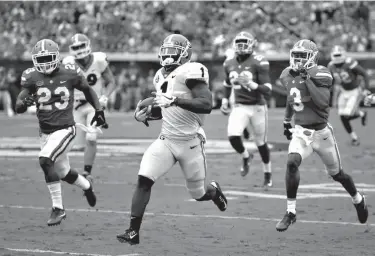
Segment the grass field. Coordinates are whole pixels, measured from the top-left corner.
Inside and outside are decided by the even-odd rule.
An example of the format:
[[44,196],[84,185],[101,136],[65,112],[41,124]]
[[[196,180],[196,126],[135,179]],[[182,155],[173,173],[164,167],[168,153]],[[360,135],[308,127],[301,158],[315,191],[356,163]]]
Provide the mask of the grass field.
[[[244,178],[239,175],[240,157],[233,153],[226,139],[227,117],[215,113],[207,118],[205,129],[210,141],[207,146],[209,178],[219,181],[229,199],[228,210],[222,214],[212,202],[197,203],[191,200],[184,186],[183,176],[178,167],[174,167],[166,176],[160,179],[154,187],[141,232],[141,245],[129,246],[118,242],[114,236],[128,227],[130,205],[142,152],[158,134],[161,124],[154,121],[149,129],[134,120],[131,114],[114,114],[107,117],[110,128],[100,141],[98,158],[93,171],[98,202],[96,208],[89,208],[80,189],[63,184],[63,198],[68,217],[59,227],[47,227],[46,222],[49,216],[51,204],[49,194],[45,184],[43,174],[38,165],[37,121],[35,116],[18,116],[12,119],[1,115],[0,162],[0,255],[81,255],[102,256],[107,255],[196,256],[233,256],[237,255],[266,256],[311,256],[326,255],[339,256],[374,255],[373,211],[375,186],[375,140],[373,136],[375,128],[375,111],[370,108],[368,127],[361,127],[358,121],[354,123],[362,142],[360,147],[351,147],[335,111],[331,113],[331,123],[334,127],[345,170],[352,175],[360,190],[366,193],[370,212],[369,225],[359,225],[350,197],[324,172],[323,165],[315,155],[301,165],[301,185],[297,207],[297,223],[284,233],[277,232],[275,226],[286,210],[284,180],[287,142],[282,136],[282,125],[283,109],[270,110],[269,140],[273,148],[272,160],[274,187],[265,192],[261,187],[263,176],[260,159],[257,153],[250,174]],[[79,169],[83,166],[82,152],[72,152],[71,157],[72,166]],[[247,143],[249,148],[256,149],[252,143]]]

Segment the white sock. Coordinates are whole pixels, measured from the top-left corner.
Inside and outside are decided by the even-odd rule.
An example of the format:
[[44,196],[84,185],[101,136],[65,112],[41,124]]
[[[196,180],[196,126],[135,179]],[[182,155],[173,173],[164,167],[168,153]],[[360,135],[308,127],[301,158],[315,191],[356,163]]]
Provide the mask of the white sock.
[[79,173],[78,176],[76,180],[73,184],[82,189],[85,190],[89,189],[90,185],[89,181],[81,175]]
[[48,189],[49,189],[52,201],[52,206],[55,208],[63,209],[62,198],[61,184],[60,182],[57,182],[53,183],[47,184]]
[[287,199],[287,212],[292,212],[290,213],[296,214],[296,199]]
[[352,200],[354,204],[357,204],[361,202],[362,200],[362,195],[361,194],[357,192],[355,196],[352,197]]
[[245,150],[242,154],[243,158],[249,158],[249,156],[250,156],[248,151],[246,148]]
[[360,117],[363,117],[364,116],[364,112],[363,111],[359,111],[358,113]]
[[266,164],[262,162],[263,166],[263,172],[266,173],[271,173],[271,162],[270,162]]
[[358,138],[358,137],[354,131],[351,133],[350,134],[350,135],[353,140],[357,140]]

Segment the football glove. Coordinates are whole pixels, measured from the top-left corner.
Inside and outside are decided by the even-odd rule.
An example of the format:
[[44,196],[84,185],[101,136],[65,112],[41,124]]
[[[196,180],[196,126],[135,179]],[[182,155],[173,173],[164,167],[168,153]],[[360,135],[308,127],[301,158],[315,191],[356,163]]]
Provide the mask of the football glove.
[[22,102],[24,106],[30,107],[30,106],[34,105],[34,98],[31,94],[30,96],[26,97]]
[[227,98],[223,98],[222,101],[221,105],[220,110],[224,115],[228,115],[230,112],[231,111],[229,105],[229,100]]
[[151,113],[152,106],[150,105],[147,107],[142,108],[144,109],[140,109],[140,106],[139,106],[142,101],[140,100],[138,103],[134,113],[134,118],[139,122],[143,122],[148,128],[149,126],[149,125],[147,121],[148,118]]
[[283,123],[284,129],[284,137],[285,135],[287,139],[290,140],[292,139],[292,131],[291,133],[292,126],[290,122],[283,121],[285,122]]
[[101,106],[105,108],[106,106],[107,108],[108,99],[109,98],[104,95],[103,95],[99,98],[99,102]]
[[166,95],[162,93],[158,92],[154,92],[152,93],[155,97],[154,101],[156,105],[157,106],[167,108],[173,105],[174,104],[176,104],[176,101],[177,97],[173,96],[169,97]]
[[95,121],[97,126],[101,126],[105,124],[106,124],[105,116],[104,114],[104,110],[102,109],[98,110],[95,110],[95,114],[91,121],[90,125],[92,126],[94,123]]
[[256,90],[257,89],[259,85],[247,77],[245,76],[239,76],[236,80],[236,82],[240,84],[241,86],[250,91],[252,90]]
[[371,95],[367,95],[364,99],[364,105],[368,107],[369,107],[374,103],[375,99],[374,94],[369,94]]
[[306,68],[304,67],[300,67],[302,68],[298,69],[299,75],[300,75],[302,79],[306,80],[310,78],[310,76]]

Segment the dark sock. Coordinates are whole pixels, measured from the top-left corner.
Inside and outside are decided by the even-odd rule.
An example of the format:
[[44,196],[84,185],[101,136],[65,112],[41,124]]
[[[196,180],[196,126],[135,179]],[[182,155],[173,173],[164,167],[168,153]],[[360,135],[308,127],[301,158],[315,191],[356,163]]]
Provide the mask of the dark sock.
[[298,168],[301,163],[302,160],[300,155],[298,154],[289,154],[294,156],[288,156],[287,170],[285,179],[286,181],[287,198],[290,199],[296,199],[300,180],[300,175],[299,170]]
[[333,177],[334,180],[342,184],[342,185],[345,189],[352,197],[356,195],[357,191],[356,187],[353,180],[351,176],[347,174],[342,171],[340,171],[340,173],[334,176]]
[[245,148],[243,144],[242,139],[240,136],[231,136],[230,135],[229,140],[232,146],[236,151],[237,153],[242,154],[245,150]]
[[84,171],[90,174],[91,174],[92,166],[93,165],[85,165],[84,167]]
[[352,133],[352,126],[351,126],[349,118],[348,118],[344,116],[340,116],[342,123],[345,129],[349,134]]
[[262,159],[263,163],[268,164],[270,160],[270,151],[268,147],[268,144],[267,143],[261,146],[258,146],[258,150]]

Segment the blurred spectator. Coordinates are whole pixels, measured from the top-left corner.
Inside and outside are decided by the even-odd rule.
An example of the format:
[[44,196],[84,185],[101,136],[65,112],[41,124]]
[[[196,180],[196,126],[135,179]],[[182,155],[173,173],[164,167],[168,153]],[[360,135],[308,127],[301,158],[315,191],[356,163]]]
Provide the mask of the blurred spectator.
[[14,116],[14,112],[12,106],[12,102],[11,97],[9,91],[9,86],[16,81],[17,77],[16,79],[15,73],[13,69],[9,69],[9,74],[4,67],[0,67],[0,96],[3,106],[4,111],[6,111],[6,114],[10,117]]

